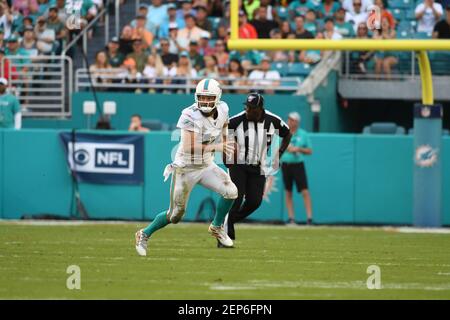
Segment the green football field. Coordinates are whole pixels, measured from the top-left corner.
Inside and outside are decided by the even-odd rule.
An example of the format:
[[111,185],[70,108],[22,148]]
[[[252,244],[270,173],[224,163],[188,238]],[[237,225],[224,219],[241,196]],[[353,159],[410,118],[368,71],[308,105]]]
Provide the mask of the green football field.
[[[334,227],[294,227],[239,224],[237,228],[238,240],[234,249],[217,249],[213,238],[207,232],[208,224],[186,224],[172,225],[156,233],[149,242],[148,257],[138,257],[134,248],[134,232],[144,224],[137,223],[48,225],[25,224],[2,221],[0,225],[0,299],[203,299],[430,299],[450,299],[450,234],[406,233],[378,228]],[[373,264],[380,268],[381,289],[368,290],[367,285],[367,268]],[[72,265],[79,266],[81,289],[69,290],[66,285],[68,276],[67,268]]]

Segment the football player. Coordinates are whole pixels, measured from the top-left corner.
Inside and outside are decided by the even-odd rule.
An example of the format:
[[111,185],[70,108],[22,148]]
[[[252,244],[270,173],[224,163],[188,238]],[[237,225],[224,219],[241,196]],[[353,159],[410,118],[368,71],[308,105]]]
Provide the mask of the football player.
[[228,107],[226,103],[220,100],[222,91],[217,81],[212,79],[203,79],[197,85],[195,95],[195,103],[189,107],[183,110],[176,126],[181,129],[181,140],[176,153],[175,160],[165,168],[164,174],[165,180],[172,175],[169,209],[158,214],[149,226],[136,232],[136,249],[139,255],[144,256],[146,255],[148,241],[154,232],[171,223],[176,224],[181,220],[184,214],[190,193],[195,185],[199,184],[221,195],[214,219],[209,227],[209,233],[219,241],[224,247],[233,247],[233,242],[224,230],[223,225],[224,219],[238,195],[237,189],[229,175],[214,162],[214,152],[223,152],[227,157],[234,153],[234,142],[227,139],[228,131]]

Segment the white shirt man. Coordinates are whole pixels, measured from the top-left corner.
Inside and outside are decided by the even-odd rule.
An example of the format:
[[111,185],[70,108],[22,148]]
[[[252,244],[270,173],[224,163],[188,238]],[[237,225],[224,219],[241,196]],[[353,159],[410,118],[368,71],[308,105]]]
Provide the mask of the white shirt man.
[[270,59],[266,57],[261,61],[261,70],[253,70],[249,75],[249,79],[255,81],[251,81],[252,85],[260,86],[264,86],[271,87],[279,85],[280,75],[277,70],[270,70]]
[[415,14],[418,21],[417,32],[426,32],[431,34],[436,23],[440,19],[443,14],[443,9],[441,4],[433,2],[435,0],[426,0],[417,6],[415,10]]
[[368,19],[368,15],[367,11],[363,10],[362,9],[361,4],[362,6],[362,0],[353,0],[354,10],[352,11],[347,11],[345,15],[345,21],[347,22],[351,22],[353,25],[355,33],[357,32],[357,28],[360,23],[366,23],[367,19]]

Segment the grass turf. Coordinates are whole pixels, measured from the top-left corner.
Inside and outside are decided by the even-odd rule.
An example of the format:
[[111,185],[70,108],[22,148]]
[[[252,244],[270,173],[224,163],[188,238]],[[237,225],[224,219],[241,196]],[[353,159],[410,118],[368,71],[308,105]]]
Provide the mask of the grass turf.
[[[127,299],[450,299],[450,234],[408,234],[375,229],[332,227],[295,228],[276,226],[258,226],[237,225],[238,240],[234,249],[217,249],[213,238],[207,235],[207,224],[187,224],[171,225],[156,233],[149,242],[148,257],[138,257],[134,248],[134,232],[143,225],[137,223],[115,224],[92,224],[61,226],[39,226],[0,222],[0,299],[106,299],[110,298]],[[366,286],[368,266],[374,264],[381,268],[382,290],[369,290]],[[81,269],[81,290],[70,290],[66,288],[67,275],[66,270],[69,265],[78,265]]]

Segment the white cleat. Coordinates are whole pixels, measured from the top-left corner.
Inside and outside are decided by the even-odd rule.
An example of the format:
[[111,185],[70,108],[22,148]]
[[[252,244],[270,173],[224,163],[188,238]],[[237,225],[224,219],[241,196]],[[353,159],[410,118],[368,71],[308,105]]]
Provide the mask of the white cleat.
[[140,230],[135,233],[136,243],[135,247],[137,252],[140,256],[146,256],[147,254],[147,243],[149,238],[143,231],[143,229]]
[[218,227],[214,226],[211,223],[208,230],[210,234],[214,237],[225,247],[233,247],[233,245],[234,245],[232,240],[227,234],[225,231],[223,226]]

